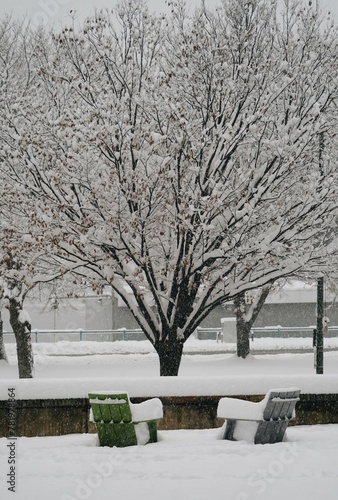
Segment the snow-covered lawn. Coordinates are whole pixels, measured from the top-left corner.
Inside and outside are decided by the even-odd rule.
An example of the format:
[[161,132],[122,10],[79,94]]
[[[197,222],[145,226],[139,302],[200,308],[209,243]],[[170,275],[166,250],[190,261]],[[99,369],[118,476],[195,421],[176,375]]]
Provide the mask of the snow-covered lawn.
[[[9,469],[10,439],[0,438],[0,500],[7,500],[111,500],[117,498],[123,500],[249,500],[262,499],[336,500],[338,489],[338,425],[288,427],[285,442],[272,445],[255,445],[244,442],[230,442],[221,440],[221,429],[159,431],[159,443],[121,449],[99,447],[96,435],[73,435],[53,437],[19,438],[13,444],[16,462],[15,493],[8,491],[7,476]],[[184,355],[180,376],[167,380],[158,376],[157,357],[148,342],[78,343],[38,344],[34,346],[36,361],[36,378],[32,380],[18,380],[14,345],[7,344],[10,366],[0,365],[0,398],[6,397],[9,384],[15,387],[17,399],[50,396],[86,396],[88,389],[125,389],[132,395],[160,396],[168,395],[263,393],[273,387],[299,386],[303,392],[338,392],[338,352],[326,352],[324,356],[324,375],[314,375],[313,354],[252,355],[247,361],[239,360],[231,353],[223,353],[225,346],[211,341],[193,341],[189,342],[189,352],[196,353]],[[292,343],[307,345],[312,343],[307,339],[300,339]],[[260,348],[268,345],[269,341],[262,339]],[[216,351],[216,354],[195,354],[202,352]],[[332,347],[337,347],[336,339],[331,339]]]
[[[0,399],[7,398],[8,379],[16,386],[16,398],[71,397],[86,397],[90,390],[127,390],[131,396],[227,395],[236,394],[264,394],[273,387],[289,387],[298,386],[303,392],[338,393],[338,350],[325,352],[324,357],[324,375],[316,375],[313,353],[289,353],[288,349],[312,348],[312,339],[257,339],[252,344],[252,355],[246,360],[238,359],[234,352],[234,346],[213,341],[203,341],[192,339],[186,345],[187,354],[183,356],[179,377],[173,377],[166,380],[159,376],[158,356],[148,341],[86,342],[66,342],[34,344],[36,375],[35,380],[18,380],[15,349],[15,344],[7,344],[6,348],[9,356],[10,366],[0,365]],[[325,339],[325,348],[338,348],[338,338]],[[262,355],[254,354],[256,350],[266,349],[270,354]],[[287,350],[284,354],[272,354],[275,348]]]
[[73,435],[57,437],[18,438],[16,450],[18,463],[15,494],[7,490],[4,481],[4,474],[8,470],[6,446],[9,440],[0,439],[1,481],[0,498],[4,500],[67,500],[80,499],[103,500],[121,499],[126,500],[252,500],[256,499],[283,500],[287,499],[312,500],[336,500],[338,488],[338,425],[288,427],[287,442],[270,445],[255,445],[242,442],[231,442],[220,440],[219,430],[160,431],[158,443],[121,449],[116,448],[98,447],[95,435]]

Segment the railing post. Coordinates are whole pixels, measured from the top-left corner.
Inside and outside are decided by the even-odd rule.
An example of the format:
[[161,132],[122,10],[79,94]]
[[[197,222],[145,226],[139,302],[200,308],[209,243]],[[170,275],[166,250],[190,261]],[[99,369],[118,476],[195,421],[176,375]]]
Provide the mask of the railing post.
[[319,277],[317,281],[317,317],[316,340],[315,358],[316,374],[323,374],[323,327],[324,305],[324,281],[323,277]]

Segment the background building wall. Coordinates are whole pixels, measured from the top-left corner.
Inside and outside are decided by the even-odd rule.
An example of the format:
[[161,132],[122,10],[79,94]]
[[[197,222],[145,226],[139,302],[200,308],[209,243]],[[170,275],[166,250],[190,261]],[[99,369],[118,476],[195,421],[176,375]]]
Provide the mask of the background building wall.
[[[25,308],[30,316],[33,330],[70,330],[74,329],[91,330],[104,330],[135,329],[139,327],[135,319],[122,300],[113,294],[107,294],[102,296],[90,295],[78,298],[58,298],[57,303],[39,298],[33,298],[25,300]],[[299,289],[284,289],[270,296],[264,305],[254,325],[255,327],[278,326],[286,327],[297,326],[307,327],[316,325],[316,289]],[[227,303],[211,312],[203,321],[200,326],[206,328],[221,328],[221,318],[235,316],[233,303]],[[330,318],[330,326],[338,326],[338,306],[327,304],[325,315]],[[3,313],[4,331],[11,331],[8,315],[8,311],[4,309]]]

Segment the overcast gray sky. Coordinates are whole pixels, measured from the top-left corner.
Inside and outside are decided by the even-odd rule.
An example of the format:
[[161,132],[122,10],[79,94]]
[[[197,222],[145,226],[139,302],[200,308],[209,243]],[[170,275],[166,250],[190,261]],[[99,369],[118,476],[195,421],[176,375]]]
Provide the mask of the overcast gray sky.
[[[79,18],[83,18],[93,12],[95,7],[110,7],[115,4],[115,0],[0,0],[0,16],[12,11],[15,17],[27,16],[32,20],[34,25],[40,22],[46,24],[50,24],[63,22],[69,19],[69,10],[76,10],[78,14]],[[319,0],[321,5],[326,9],[331,10],[335,15],[336,20],[338,20],[338,0]],[[148,5],[161,11],[165,9],[165,0],[148,0]],[[199,4],[200,0],[188,0],[188,4],[193,6]],[[207,5],[211,6],[218,3],[217,0],[206,0]],[[309,0],[303,0],[304,2]]]

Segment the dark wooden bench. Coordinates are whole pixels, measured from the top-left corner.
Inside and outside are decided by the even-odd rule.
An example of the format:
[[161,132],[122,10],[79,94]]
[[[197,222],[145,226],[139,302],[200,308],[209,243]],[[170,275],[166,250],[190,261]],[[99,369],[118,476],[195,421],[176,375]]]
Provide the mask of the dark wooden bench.
[[98,434],[100,446],[121,447],[157,442],[157,420],[163,416],[162,403],[158,398],[153,398],[138,404],[132,404],[127,393],[98,391],[89,393],[89,399],[91,407],[91,419],[95,424]]
[[231,398],[221,398],[218,405],[217,417],[226,419],[226,423],[224,439],[233,440],[243,440],[252,441],[256,444],[278,443],[282,441],[289,421],[295,417],[295,410],[296,404],[299,399],[300,390],[296,388],[288,389],[274,389],[269,392],[262,401],[257,403]]

